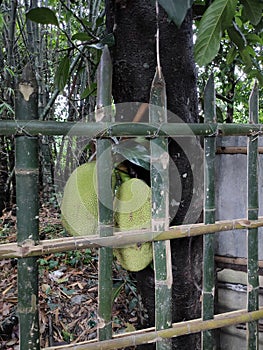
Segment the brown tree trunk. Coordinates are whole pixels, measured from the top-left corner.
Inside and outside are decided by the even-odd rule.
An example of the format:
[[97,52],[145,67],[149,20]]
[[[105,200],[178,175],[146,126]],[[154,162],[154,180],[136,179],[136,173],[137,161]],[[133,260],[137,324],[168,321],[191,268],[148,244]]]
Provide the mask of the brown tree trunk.
[[[146,0],[106,0],[107,30],[114,33],[115,45],[111,50],[113,65],[113,96],[115,103],[130,102],[149,102],[150,90],[156,67],[156,16],[154,2]],[[167,18],[166,14],[160,6],[159,22],[160,32],[160,58],[162,69],[166,82],[167,98],[168,115],[169,123],[178,121],[176,114],[185,122],[198,122],[196,71],[193,56],[193,38],[191,13],[189,12],[180,30]],[[171,241],[172,251],[173,277],[173,321],[180,321],[200,317],[200,290],[202,251],[202,238],[196,238],[175,240]],[[193,194],[193,176],[190,162],[184,150],[175,140],[170,139],[169,149],[171,157],[179,172],[182,191],[182,197],[178,208],[172,216],[171,224],[176,225],[185,222]],[[154,283],[153,272],[149,267],[136,274],[138,288],[148,312],[149,319],[143,326],[154,325]],[[200,334],[182,337],[173,340],[173,349],[200,349]],[[176,185],[171,181],[170,195],[171,213],[175,199]],[[130,120],[137,111],[132,111],[131,115],[122,117],[122,106],[117,106],[117,118],[121,115],[123,120]],[[145,349],[155,349],[155,344],[141,347]],[[193,143],[193,138],[189,139],[189,144]],[[190,217],[187,221],[196,220]],[[174,179],[172,173],[170,179]]]

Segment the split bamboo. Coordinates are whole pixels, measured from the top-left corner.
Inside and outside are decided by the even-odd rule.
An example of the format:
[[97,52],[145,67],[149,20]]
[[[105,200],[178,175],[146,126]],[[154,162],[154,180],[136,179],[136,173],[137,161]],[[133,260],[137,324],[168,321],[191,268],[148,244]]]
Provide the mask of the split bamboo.
[[[111,151],[111,143],[110,139],[98,138],[96,142],[97,146],[96,163],[98,189],[99,227],[99,233],[100,237],[112,236],[113,232],[113,197],[111,183],[111,175],[113,169]],[[112,306],[112,270],[113,252],[111,247],[101,247],[99,250],[99,264],[98,281],[99,288],[98,319],[99,317],[98,334],[99,340],[104,340],[112,338],[112,324],[111,320]],[[110,121],[112,115],[109,113],[109,107],[111,110],[111,87],[112,67],[110,55],[107,45],[103,50],[98,70],[98,87],[97,108],[99,109],[96,113],[96,119]]]
[[[157,138],[150,140],[151,159],[150,161],[152,197],[152,230],[156,232],[168,230],[169,226],[169,165],[168,142],[168,138]],[[155,273],[155,326],[157,330],[161,330],[171,327],[172,321],[172,274],[171,255],[170,240],[153,242],[154,275]],[[158,126],[167,121],[166,91],[164,78],[160,69],[157,68],[151,87],[149,111],[149,121]],[[171,339],[164,339],[156,342],[156,350],[171,350],[172,346]]]
[[[153,137],[158,136],[163,137],[168,135],[172,137],[181,136],[191,136],[195,135],[206,136],[232,136],[237,135],[241,136],[254,135],[263,136],[263,124],[240,124],[202,123],[164,123],[158,126],[150,123],[133,123],[123,122],[119,123],[107,122],[67,122],[45,121],[27,120],[29,121],[11,120],[0,120],[0,135],[29,135],[33,136],[40,135],[68,135],[70,131],[70,136],[85,136],[91,138],[99,136],[107,137],[120,136],[131,137],[144,136]],[[33,116],[27,113],[26,117],[33,119]]]
[[[247,311],[253,311],[258,310],[259,304],[258,295],[259,289],[258,266],[258,228],[247,229],[247,272],[248,284],[247,295]],[[248,137],[247,175],[248,182],[247,185],[247,216],[248,220],[258,219],[258,139],[257,135]],[[258,327],[258,321],[253,321],[248,324],[247,331],[247,350],[259,350]],[[249,98],[249,119],[250,123],[258,123],[258,87],[256,82]]]
[[202,223],[198,224],[182,225],[174,227],[170,227],[168,231],[159,232],[159,233],[143,230],[139,231],[115,233],[113,236],[101,237],[97,236],[97,235],[85,237],[70,237],[40,241],[38,245],[34,245],[34,242],[28,240],[21,246],[16,243],[0,244],[0,259],[17,258],[43,255],[61,252],[75,250],[90,248],[110,247],[117,248],[129,244],[141,243],[149,241],[168,240],[216,233],[217,232],[263,227],[263,216],[256,220],[239,219],[219,221],[213,224],[208,224],[206,225]]
[[[22,248],[29,240],[32,245],[37,245],[39,240],[38,221],[39,215],[38,192],[38,178],[39,174],[38,165],[38,137],[22,136],[17,136],[15,142],[15,150],[16,164],[15,168],[16,180],[17,229],[17,245]],[[20,348],[24,350],[36,350],[40,349],[39,338],[38,292],[38,265],[36,257],[24,257],[18,260],[18,306],[20,341]],[[26,65],[23,71],[16,96],[16,116],[18,120],[29,118],[37,118],[38,112],[38,89],[36,80],[30,65]]]
[[[215,164],[216,144],[216,140],[215,136],[210,136],[204,138],[204,217],[204,224],[213,224],[215,221]],[[214,235],[205,235],[203,241],[203,280],[202,303],[202,316],[203,320],[208,320],[214,318],[214,293],[215,289],[214,280]],[[212,75],[207,82],[204,94],[204,106],[205,122],[210,123],[216,123],[216,110],[214,82]],[[212,330],[208,330],[202,333],[202,349],[209,350],[214,349],[215,341],[214,333]]]
[[241,310],[215,315],[214,319],[205,321],[198,319],[191,320],[173,324],[171,328],[163,330],[156,330],[153,328],[146,329],[142,331],[131,332],[131,333],[113,336],[114,338],[106,341],[98,342],[95,340],[85,342],[77,344],[60,346],[45,348],[42,350],[107,350],[122,349],[131,346],[137,347],[136,345],[154,343],[159,339],[163,339],[187,335],[212,329],[216,329],[246,322],[257,320],[263,317],[263,307],[258,310],[251,312],[247,312],[247,310]]

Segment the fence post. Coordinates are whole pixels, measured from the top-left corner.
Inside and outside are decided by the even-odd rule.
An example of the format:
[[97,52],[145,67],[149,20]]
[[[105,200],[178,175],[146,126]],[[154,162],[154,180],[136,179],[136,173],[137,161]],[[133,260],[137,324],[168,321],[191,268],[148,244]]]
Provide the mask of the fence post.
[[[204,176],[204,224],[213,224],[215,221],[215,167],[216,141],[215,135],[210,135],[204,138],[204,153],[205,157]],[[203,241],[203,282],[202,305],[202,316],[203,320],[214,319],[214,295],[215,291],[214,278],[214,235],[209,234],[204,236]],[[205,123],[216,123],[216,110],[215,93],[213,76],[210,76],[205,89],[204,96],[204,105]],[[202,333],[202,349],[207,350],[212,350],[215,346],[214,332],[211,329]]]
[[[100,237],[108,236],[113,234],[113,196],[111,184],[112,165],[111,140],[104,138],[99,138],[97,141],[97,171],[98,189],[99,219],[99,233]],[[99,341],[112,338],[112,324],[111,320],[112,302],[112,267],[113,253],[112,248],[102,246],[99,250],[99,298],[98,315],[99,319],[98,334]],[[98,69],[98,88],[96,120],[97,122],[103,119],[103,121],[111,121],[111,90],[112,66],[110,54],[107,46],[105,46],[102,55]]]
[[[247,311],[253,311],[258,310],[259,305],[258,294],[259,289],[258,266],[258,228],[247,229],[247,306]],[[248,220],[254,220],[258,219],[258,136],[256,134],[248,137],[247,174],[248,179],[247,188],[247,216]],[[247,324],[247,350],[257,350],[259,346],[258,341],[258,321],[254,321]],[[258,123],[258,87],[256,82],[249,98],[249,121],[251,124]]]
[[[27,135],[16,136],[15,143],[16,165],[15,164],[16,184],[17,227],[17,244],[25,248],[38,244],[39,236],[39,228],[38,179],[39,174],[38,161],[38,138]],[[18,309],[20,328],[20,349],[27,350],[40,350],[39,335],[38,284],[38,270],[37,257],[29,257],[18,259]],[[24,68],[17,92],[15,111],[17,120],[30,120],[38,118],[38,93],[37,83],[31,67],[28,63]]]
[[[151,155],[151,176],[152,198],[152,230],[158,232],[169,229],[169,163],[168,142],[167,138],[161,137],[157,137],[150,141]],[[172,274],[171,257],[170,240],[165,241],[157,241],[153,243],[155,283],[155,324],[156,330],[160,330],[171,327],[172,321]],[[157,129],[160,124],[167,122],[166,91],[164,77],[157,67],[151,89],[149,112],[149,121],[156,124]],[[168,350],[172,349],[172,339],[164,339],[156,341],[156,350]]]

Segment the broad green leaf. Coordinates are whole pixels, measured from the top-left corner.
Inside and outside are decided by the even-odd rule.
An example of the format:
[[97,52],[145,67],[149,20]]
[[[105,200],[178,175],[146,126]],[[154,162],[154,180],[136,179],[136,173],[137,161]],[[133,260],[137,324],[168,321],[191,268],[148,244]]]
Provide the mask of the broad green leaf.
[[261,45],[263,44],[263,40],[259,35],[252,33],[250,33],[246,35],[247,40],[252,43]]
[[77,33],[72,36],[72,40],[74,40],[87,41],[91,39],[91,37],[88,33],[84,32],[81,32]]
[[159,3],[164,9],[168,15],[168,17],[178,26],[176,27],[180,27],[186,15],[188,10],[192,7],[194,0],[158,0]]
[[246,41],[245,37],[237,25],[233,21],[233,25],[227,29],[228,34],[231,40],[237,47],[240,50],[244,49],[244,48],[246,45]]
[[101,50],[103,49],[105,45],[109,45],[107,46],[109,47],[113,46],[115,41],[114,36],[111,32],[110,34],[108,34],[104,37],[98,42],[93,44],[88,45],[88,46],[96,49]]
[[242,59],[243,63],[245,66],[244,71],[246,72],[244,73],[249,73],[251,70],[253,66],[252,60],[248,49],[247,46],[245,49],[240,51],[240,55]]
[[94,82],[95,83],[91,83],[89,86],[88,85],[82,93],[81,95],[81,99],[82,99],[86,98],[90,96],[95,92],[97,88],[97,84]]
[[114,35],[111,33],[108,34],[104,37],[101,39],[101,44],[106,45],[108,45],[108,47],[112,47],[114,45],[115,41]]
[[150,170],[150,159],[149,150],[144,146],[140,144],[137,144],[133,142],[125,141],[127,142],[121,142],[123,143],[113,145],[112,149],[114,154],[119,154],[123,157],[128,160],[132,163],[142,167],[146,169],[146,170]]
[[49,24],[57,26],[59,26],[59,24],[56,16],[54,12],[50,9],[46,7],[38,7],[29,10],[26,15],[27,19],[28,19],[37,23],[44,24]]
[[65,56],[61,61],[57,69],[55,76],[55,85],[58,90],[61,91],[63,90],[67,82],[69,76],[70,62],[68,56]]
[[259,82],[260,85],[263,86],[263,75],[258,69],[254,69],[250,71],[249,76],[253,78],[256,78]]
[[199,66],[202,66],[210,63],[217,54],[219,50],[221,37],[224,30],[231,25],[233,19],[237,4],[237,0],[215,0],[208,8],[204,14],[199,24],[197,40],[195,46],[195,59]]
[[227,54],[226,58],[226,62],[228,65],[232,64],[237,55],[237,50],[234,46],[230,48]]
[[259,24],[259,23],[262,18],[263,3],[261,1],[255,0],[241,0],[241,2],[243,5],[243,10],[242,15],[243,17],[251,22],[251,24],[255,25]]

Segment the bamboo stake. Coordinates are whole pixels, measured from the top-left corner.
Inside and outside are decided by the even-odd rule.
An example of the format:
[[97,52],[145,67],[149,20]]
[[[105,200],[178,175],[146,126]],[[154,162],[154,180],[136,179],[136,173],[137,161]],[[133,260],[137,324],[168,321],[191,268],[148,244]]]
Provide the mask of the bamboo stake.
[[[33,245],[38,244],[39,237],[38,226],[39,209],[38,198],[38,137],[18,136],[15,143],[16,151],[16,163],[15,167],[16,179],[17,231],[17,244],[21,249],[29,238]],[[38,294],[38,266],[36,257],[25,257],[18,260],[18,309],[20,329],[20,348],[24,350],[40,350],[39,337]],[[38,89],[36,80],[30,65],[26,65],[23,71],[16,97],[16,115],[18,119],[30,118],[37,118],[38,112],[38,100],[37,95]]]
[[[168,142],[167,138],[157,138],[150,141],[151,157],[151,176],[152,198],[152,230],[157,232],[159,231],[168,230],[169,226],[169,165]],[[172,323],[172,274],[171,257],[170,240],[153,242],[155,285],[155,325],[157,330],[165,329],[170,327]],[[150,96],[149,113],[149,121],[158,125],[167,121],[166,91],[164,78],[160,70],[157,69],[152,84]],[[169,350],[172,348],[171,339],[157,341],[156,346],[156,350]]]
[[77,344],[60,346],[45,348],[42,350],[111,350],[124,348],[130,346],[136,346],[142,344],[146,344],[155,342],[160,339],[164,339],[186,335],[208,330],[221,328],[236,324],[249,322],[263,318],[263,307],[258,310],[251,312],[247,312],[247,310],[241,310],[215,315],[214,319],[205,321],[201,319],[196,319],[173,324],[171,328],[157,331],[153,328],[146,329],[142,331],[131,332],[131,333],[113,336],[113,339],[100,342],[93,340]]
[[263,128],[262,124],[242,124],[198,123],[165,123],[157,126],[151,123],[141,123],[123,122],[119,123],[101,122],[97,123],[93,122],[68,122],[42,121],[31,120],[34,118],[27,113],[27,117],[32,119],[27,121],[17,120],[0,120],[0,135],[28,135],[32,136],[41,135],[68,135],[70,131],[70,136],[84,136],[92,138],[100,135],[104,137],[122,136],[126,137],[147,136],[156,136],[165,137],[168,135],[172,137],[181,136],[191,136],[195,135],[206,136],[216,135],[221,136],[232,136],[236,135],[243,136],[254,135],[263,136]]
[[[213,319],[214,315],[214,292],[215,288],[214,281],[214,235],[205,235],[203,243],[203,280],[202,303],[202,316],[203,320]],[[204,139],[205,170],[204,173],[204,189],[205,193],[204,200],[204,224],[213,224],[215,221],[215,165],[216,139],[213,135]],[[205,122],[211,123],[216,122],[215,97],[214,81],[212,76],[210,76],[205,89],[204,96],[204,104]],[[202,349],[209,350],[214,349],[215,344],[214,333],[212,330],[208,330],[202,333]]]
[[[248,273],[247,276],[248,280],[247,282],[248,286],[247,293],[247,311],[253,311],[258,310],[259,305],[258,294],[259,289],[258,266],[258,228],[247,229],[247,254],[248,264],[247,269]],[[247,214],[248,220],[258,219],[258,140],[257,136],[249,136],[248,141],[247,173],[248,178],[247,195]],[[248,324],[247,331],[247,350],[256,350],[259,348],[258,333],[258,321],[253,321]],[[256,82],[249,98],[249,117],[250,123],[258,123],[258,87]]]
[[[154,232],[146,230],[116,233],[112,236],[100,237],[96,235],[92,236],[78,237],[70,237],[40,241],[38,245],[34,245],[34,241],[28,239],[21,246],[16,243],[0,244],[0,259],[17,258],[33,256],[38,256],[66,251],[90,248],[111,247],[116,248],[137,243],[141,243],[149,241],[168,240],[216,233],[225,231],[246,229],[251,228],[263,227],[263,217],[261,217],[257,220],[240,219],[219,221],[213,224],[198,224],[182,225],[174,227],[170,227],[168,231],[158,232]],[[106,226],[104,231],[107,231]]]
[[[113,169],[111,151],[111,142],[109,139],[99,138],[97,141],[97,170],[99,211],[99,237],[112,236],[113,232],[113,197],[111,185],[111,176]],[[111,321],[112,301],[112,268],[113,252],[111,247],[101,247],[99,250],[99,276],[98,274],[99,289],[98,318],[99,316],[98,335],[100,341],[112,338],[112,325]],[[110,121],[111,117],[109,110],[111,107],[111,87],[112,67],[110,55],[107,45],[104,47],[98,70],[98,90],[97,105],[101,111],[100,114],[96,114],[96,118],[103,119]],[[103,116],[101,113],[103,110]]]

